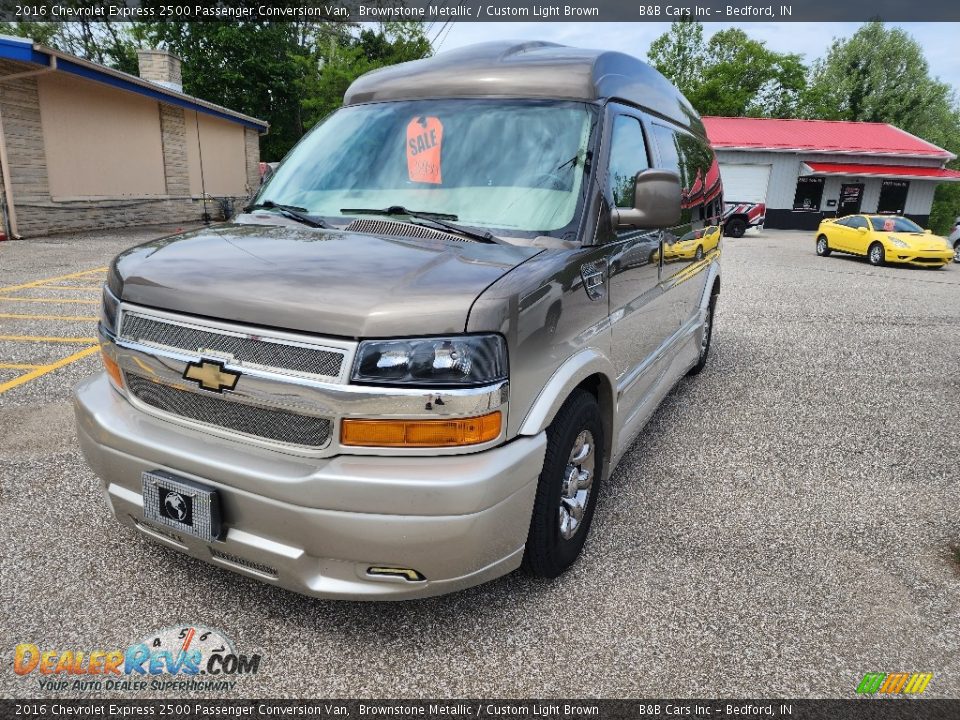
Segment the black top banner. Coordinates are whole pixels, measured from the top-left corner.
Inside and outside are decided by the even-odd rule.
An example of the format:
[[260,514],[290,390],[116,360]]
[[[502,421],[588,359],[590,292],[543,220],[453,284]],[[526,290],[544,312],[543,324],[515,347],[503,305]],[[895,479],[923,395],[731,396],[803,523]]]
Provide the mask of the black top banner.
[[803,720],[954,720],[960,716],[960,700],[888,699],[869,698],[858,700],[725,699],[701,700],[676,699],[616,700],[476,700],[215,700],[174,699],[168,700],[0,700],[0,718],[167,718],[171,720],[233,720],[238,717],[256,720],[273,720],[285,718],[343,718],[373,720],[384,718],[463,720],[502,720],[510,718],[531,718],[537,720],[660,720],[666,718],[711,718],[715,720],[780,719]]
[[834,22],[880,20],[894,22],[960,22],[960,3],[955,0],[931,0],[914,4],[898,0],[779,0],[775,2],[744,2],[740,0],[686,0],[625,2],[621,0],[566,0],[559,2],[527,0],[322,0],[239,1],[135,0],[96,2],[89,0],[62,0],[58,2],[37,2],[5,0],[0,4],[0,19],[7,21],[90,21],[94,22],[155,21],[191,22],[210,21],[311,21],[366,22],[394,21],[533,22],[669,22],[688,18],[703,22],[745,23],[758,22]]

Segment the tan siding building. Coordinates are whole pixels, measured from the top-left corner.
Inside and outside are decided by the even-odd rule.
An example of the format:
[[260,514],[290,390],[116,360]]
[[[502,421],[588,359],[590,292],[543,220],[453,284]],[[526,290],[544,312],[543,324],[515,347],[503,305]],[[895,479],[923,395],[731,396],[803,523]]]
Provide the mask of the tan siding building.
[[201,220],[206,212],[216,219],[221,213],[221,200],[243,204],[258,187],[259,136],[269,129],[265,122],[182,94],[180,60],[164,51],[140,51],[140,77],[132,76],[36,45],[22,38],[0,37],[0,207],[3,231],[10,237],[33,237],[53,232]]

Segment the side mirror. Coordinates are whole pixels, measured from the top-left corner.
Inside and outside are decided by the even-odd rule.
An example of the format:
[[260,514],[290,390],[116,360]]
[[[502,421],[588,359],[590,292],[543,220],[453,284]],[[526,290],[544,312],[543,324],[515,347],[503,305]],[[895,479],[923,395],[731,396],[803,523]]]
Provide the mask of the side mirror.
[[857,228],[858,233],[865,234],[868,232],[868,228],[862,226]]
[[654,169],[640,171],[636,177],[634,203],[634,208],[614,208],[611,212],[611,219],[614,227],[629,226],[643,228],[661,228],[673,226],[679,222],[681,214],[681,189],[680,178],[676,172]]

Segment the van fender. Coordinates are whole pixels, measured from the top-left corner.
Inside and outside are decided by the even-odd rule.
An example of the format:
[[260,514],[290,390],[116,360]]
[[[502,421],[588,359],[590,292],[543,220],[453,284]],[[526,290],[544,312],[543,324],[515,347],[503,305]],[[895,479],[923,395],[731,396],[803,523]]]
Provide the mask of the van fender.
[[[544,431],[551,423],[562,405],[576,387],[588,377],[598,374],[605,378],[612,397],[616,386],[614,366],[606,356],[595,348],[587,348],[578,352],[566,360],[553,374],[541,390],[521,424],[518,435],[536,435]],[[613,407],[606,409],[611,414],[610,421],[612,421]]]

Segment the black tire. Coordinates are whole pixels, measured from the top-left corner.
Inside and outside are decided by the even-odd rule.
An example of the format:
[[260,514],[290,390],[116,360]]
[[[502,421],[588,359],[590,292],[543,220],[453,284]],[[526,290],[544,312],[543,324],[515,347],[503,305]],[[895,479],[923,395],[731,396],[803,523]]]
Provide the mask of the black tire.
[[725,235],[735,238],[742,238],[747,228],[747,223],[741,218],[731,218],[725,225]]
[[832,251],[829,247],[827,237],[822,234],[817,238],[816,245],[816,254],[822,257],[826,257],[830,255]]
[[885,251],[883,245],[879,242],[873,242],[868,249],[867,256],[868,262],[872,265],[876,267],[882,266],[884,263],[884,259]]
[[700,351],[697,364],[690,369],[687,374],[690,376],[698,375],[705,367],[711,345],[716,305],[718,298],[718,294],[713,294],[708,306],[708,312],[706,320],[707,324],[705,336],[702,339]]
[[[533,575],[546,578],[554,578],[566,571],[577,559],[587,537],[594,512],[601,478],[604,470],[604,443],[603,426],[599,407],[593,395],[579,388],[566,401],[547,430],[547,445],[543,467],[540,476],[523,559],[523,570]],[[561,532],[561,503],[567,466],[579,435],[586,430],[592,435],[594,464],[592,480],[585,501],[584,509],[574,534],[568,540]]]
[[954,263],[960,263],[960,239],[954,245]]
[[698,246],[696,249],[695,254],[695,260],[700,260],[703,258],[704,254],[702,246]]

